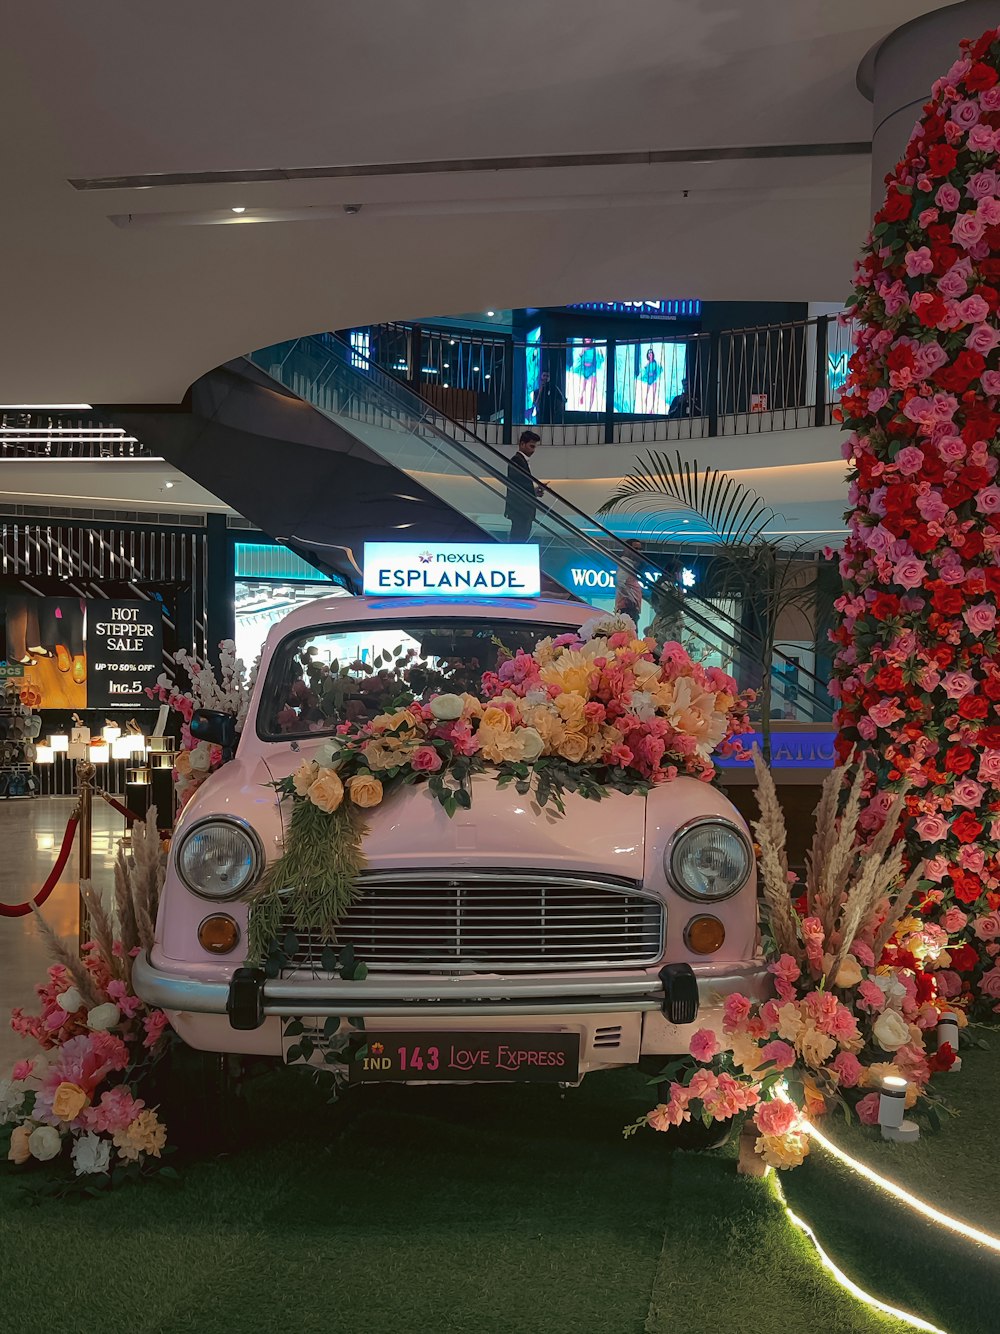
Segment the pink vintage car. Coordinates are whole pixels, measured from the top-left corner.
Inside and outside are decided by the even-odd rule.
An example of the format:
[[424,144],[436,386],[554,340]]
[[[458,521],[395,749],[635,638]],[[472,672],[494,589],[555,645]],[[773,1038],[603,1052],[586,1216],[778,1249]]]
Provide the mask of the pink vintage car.
[[[485,776],[475,777],[472,807],[449,817],[423,784],[405,788],[371,813],[362,893],[341,923],[337,941],[368,966],[364,980],[348,980],[324,967],[324,941],[299,934],[281,971],[246,967],[247,899],[267,863],[282,850],[284,810],[272,785],[320,748],[338,718],[380,711],[378,675],[337,671],[341,663],[412,660],[446,665],[450,689],[474,688],[484,670],[495,668],[499,643],[511,650],[582,625],[595,611],[576,602],[535,599],[330,598],[301,607],[271,631],[235,758],[201,787],[184,811],[174,838],[151,956],[135,960],[135,990],[149,1003],[163,1008],[185,1044],[205,1052],[288,1056],[287,1020],[299,1019],[320,1033],[331,1016],[363,1016],[368,1050],[351,1069],[352,1080],[548,1080],[572,1085],[590,1071],[642,1064],[658,1070],[666,1057],[685,1051],[695,1027],[719,1025],[726,994],[766,995],[767,979],[758,950],[754,854],[742,818],[716,787],[682,776],[643,796],[615,792],[597,802],[569,794],[561,816]],[[311,663],[333,664],[326,710],[311,709],[304,679]]]

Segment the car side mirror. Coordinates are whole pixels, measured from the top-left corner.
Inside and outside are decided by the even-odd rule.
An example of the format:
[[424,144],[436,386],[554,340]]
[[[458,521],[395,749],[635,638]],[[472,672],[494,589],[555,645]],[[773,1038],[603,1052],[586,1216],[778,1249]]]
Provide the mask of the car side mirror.
[[236,721],[233,715],[222,711],[206,709],[198,709],[193,714],[190,725],[191,735],[198,740],[221,746],[227,760],[231,758],[236,745]]

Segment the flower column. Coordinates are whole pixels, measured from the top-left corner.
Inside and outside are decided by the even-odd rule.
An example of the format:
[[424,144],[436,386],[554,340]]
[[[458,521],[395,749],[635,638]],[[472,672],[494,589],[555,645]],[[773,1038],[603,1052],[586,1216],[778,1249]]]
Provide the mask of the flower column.
[[842,406],[851,471],[849,534],[841,561],[846,591],[838,601],[836,680],[831,687],[840,700],[840,757],[857,745],[866,752],[875,778],[866,817],[870,829],[882,823],[894,790],[906,782],[912,857],[928,857],[926,912],[970,942],[951,951],[951,966],[937,975],[944,995],[971,991],[972,983],[1000,1011],[1000,969],[995,965],[1000,887],[1000,670],[997,607],[1000,590],[1000,237],[1000,41],[996,30],[962,46],[961,57],[939,81],[896,169],[857,267],[852,303],[858,331]]

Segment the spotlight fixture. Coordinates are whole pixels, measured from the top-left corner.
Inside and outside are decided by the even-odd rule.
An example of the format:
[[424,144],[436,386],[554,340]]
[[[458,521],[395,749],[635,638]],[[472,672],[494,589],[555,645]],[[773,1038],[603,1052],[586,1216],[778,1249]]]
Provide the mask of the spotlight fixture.
[[235,214],[240,215],[246,212],[245,206],[235,206],[230,209]]
[[495,314],[495,311],[491,310],[487,310],[486,313],[487,317],[493,318]]

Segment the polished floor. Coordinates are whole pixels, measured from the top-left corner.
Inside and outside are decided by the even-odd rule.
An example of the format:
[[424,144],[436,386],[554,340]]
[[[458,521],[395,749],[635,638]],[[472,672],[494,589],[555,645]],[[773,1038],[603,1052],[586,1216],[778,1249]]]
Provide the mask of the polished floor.
[[[54,864],[74,802],[69,798],[42,798],[0,801],[0,902],[11,904],[27,901],[38,892]],[[21,1040],[8,1026],[9,1010],[17,1004],[29,1008],[35,999],[33,986],[44,978],[49,959],[32,915],[15,919],[0,917],[0,1077],[4,1077],[11,1062],[38,1050],[33,1042]],[[95,801],[93,814],[92,881],[110,895],[113,889],[112,871],[118,840],[124,831],[123,819],[102,801]],[[78,847],[76,843],[62,879],[45,904],[44,915],[59,935],[75,944],[78,930]]]

